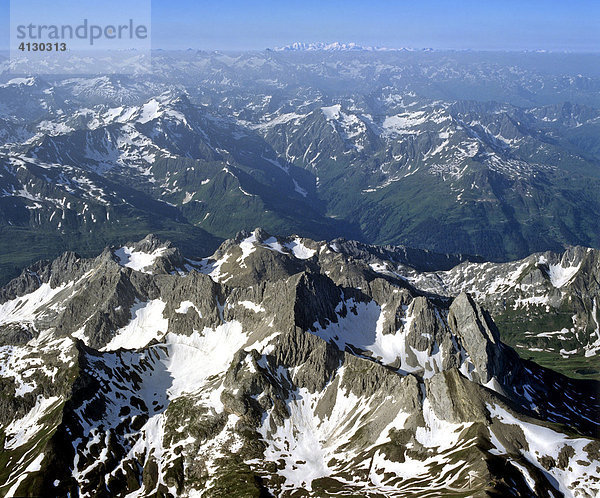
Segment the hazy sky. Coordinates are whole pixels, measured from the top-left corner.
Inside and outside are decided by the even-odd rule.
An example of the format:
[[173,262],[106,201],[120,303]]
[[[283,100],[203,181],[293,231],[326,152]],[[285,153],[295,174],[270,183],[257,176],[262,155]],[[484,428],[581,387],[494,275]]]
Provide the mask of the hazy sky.
[[[520,0],[481,0],[473,1],[395,0],[346,1],[330,0],[234,0],[206,1],[179,0],[163,1],[154,0],[152,4],[152,43],[154,48],[239,49],[262,49],[295,42],[338,41],[392,47],[399,47],[501,50],[538,49],[600,52],[600,0]],[[2,47],[8,47],[9,1],[2,0]],[[99,6],[103,2],[95,0],[92,4]],[[48,4],[57,5],[50,0]]]

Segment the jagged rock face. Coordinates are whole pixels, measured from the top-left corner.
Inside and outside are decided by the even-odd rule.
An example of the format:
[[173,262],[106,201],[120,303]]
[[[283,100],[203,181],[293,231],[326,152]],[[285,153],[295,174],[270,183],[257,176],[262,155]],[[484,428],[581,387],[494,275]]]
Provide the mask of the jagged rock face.
[[458,296],[451,305],[448,319],[451,330],[462,337],[469,355],[482,382],[487,383],[494,377],[505,375],[504,363],[506,357],[501,348],[499,334],[488,313],[481,309],[468,295],[463,293]]
[[213,256],[200,261],[185,260],[176,248],[150,236],[140,242],[109,249],[90,261],[70,253],[52,263],[34,265],[0,292],[0,379],[5,394],[0,399],[1,454],[5,470],[0,473],[0,492],[10,495],[103,496],[415,496],[431,493],[442,495],[595,496],[600,489],[600,446],[597,417],[598,383],[573,380],[523,359],[502,342],[492,318],[473,296],[461,293],[453,300],[424,291],[358,253],[345,254],[339,246],[296,237],[277,238],[258,230],[225,242]]

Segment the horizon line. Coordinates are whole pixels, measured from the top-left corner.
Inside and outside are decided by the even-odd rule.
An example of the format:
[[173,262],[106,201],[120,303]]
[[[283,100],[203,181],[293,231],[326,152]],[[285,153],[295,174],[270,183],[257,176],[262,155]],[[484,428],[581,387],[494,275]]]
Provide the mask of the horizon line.
[[[600,48],[595,50],[589,49],[551,49],[539,48],[535,49],[525,48],[444,48],[422,47],[401,47],[367,46],[351,49],[329,50],[325,48],[312,48],[288,49],[289,45],[279,47],[251,48],[197,48],[192,47],[182,48],[165,48],[161,47],[151,48],[149,52],[185,52],[228,53],[235,52],[266,52],[289,53],[297,52],[316,53],[322,52],[333,53],[375,53],[398,52],[441,52],[516,53],[545,54],[600,54]],[[148,52],[134,48],[122,49],[92,49],[83,51],[88,52]],[[8,47],[0,47],[0,53],[15,51]]]

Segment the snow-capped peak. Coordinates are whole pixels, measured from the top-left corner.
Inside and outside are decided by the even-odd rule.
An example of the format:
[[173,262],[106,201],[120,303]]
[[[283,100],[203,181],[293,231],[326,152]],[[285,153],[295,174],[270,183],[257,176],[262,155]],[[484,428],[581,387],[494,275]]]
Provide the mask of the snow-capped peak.
[[303,42],[295,42],[293,43],[282,47],[278,47],[273,50],[278,51],[363,51],[386,50],[380,47],[363,46],[352,42],[348,43],[334,42],[330,43],[322,42],[309,43]]
[[[295,42],[285,46],[274,48],[274,51],[331,51],[335,52],[344,51],[416,51],[417,49],[406,47],[395,48],[378,46],[368,46],[362,45],[352,42],[345,43],[335,41],[337,42]],[[430,51],[433,49],[427,48],[422,51]]]

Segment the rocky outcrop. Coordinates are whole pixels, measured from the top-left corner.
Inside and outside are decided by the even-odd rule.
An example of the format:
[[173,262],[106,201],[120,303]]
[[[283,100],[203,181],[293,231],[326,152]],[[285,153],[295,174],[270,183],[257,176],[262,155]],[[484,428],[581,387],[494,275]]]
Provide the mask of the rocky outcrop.
[[490,381],[492,377],[502,373],[503,357],[500,342],[499,334],[488,313],[478,306],[468,294],[462,293],[454,300],[449,310],[448,321],[451,331],[462,339],[465,349],[481,379],[482,384]]

